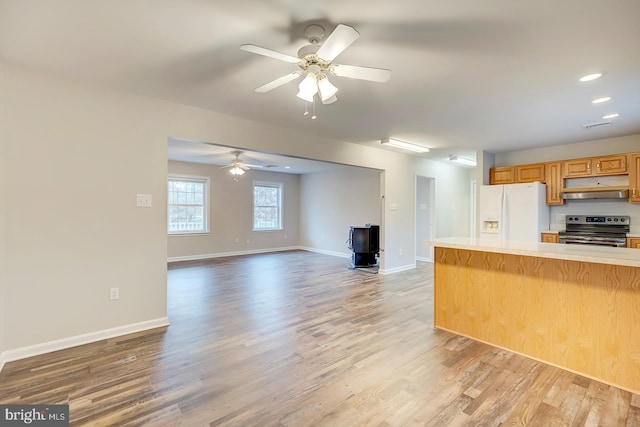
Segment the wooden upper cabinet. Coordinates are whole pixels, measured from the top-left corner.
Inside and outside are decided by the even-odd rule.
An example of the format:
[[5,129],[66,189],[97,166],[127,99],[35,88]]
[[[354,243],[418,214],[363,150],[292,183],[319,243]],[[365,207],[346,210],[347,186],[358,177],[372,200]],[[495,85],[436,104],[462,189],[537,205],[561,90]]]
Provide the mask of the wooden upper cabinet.
[[629,156],[629,203],[640,203],[640,153],[630,153]]
[[562,198],[562,194],[564,181],[562,173],[562,162],[550,162],[545,165],[546,196],[546,205],[563,205],[566,201]]
[[577,159],[564,161],[564,177],[569,178],[595,176],[606,175],[622,175],[628,173],[627,162],[627,154],[617,155],[589,158]]
[[588,158],[589,159],[580,159],[570,160],[564,161],[563,168],[565,178],[575,177],[592,176],[592,159]]
[[516,183],[537,182],[545,182],[545,163],[538,163],[536,164],[520,165],[515,167],[516,177]]
[[545,182],[545,163],[538,163],[536,164],[520,165],[516,166],[500,167],[495,167],[490,169],[490,184],[509,184],[516,183],[539,182]]
[[499,184],[510,184],[515,183],[515,167],[495,167],[490,169],[490,185]]
[[597,175],[609,175],[626,174],[628,173],[627,164],[627,154],[623,155],[618,155],[594,158],[595,165],[595,169],[594,173]]

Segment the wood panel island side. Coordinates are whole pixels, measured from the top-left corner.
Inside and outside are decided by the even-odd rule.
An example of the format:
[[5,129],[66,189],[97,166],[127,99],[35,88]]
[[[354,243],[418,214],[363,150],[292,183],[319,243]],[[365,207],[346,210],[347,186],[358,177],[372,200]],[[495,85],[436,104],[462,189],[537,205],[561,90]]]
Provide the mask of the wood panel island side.
[[636,393],[640,393],[640,252],[636,249],[489,240],[469,238],[446,238],[424,243],[434,246],[434,327],[458,334],[524,355]]

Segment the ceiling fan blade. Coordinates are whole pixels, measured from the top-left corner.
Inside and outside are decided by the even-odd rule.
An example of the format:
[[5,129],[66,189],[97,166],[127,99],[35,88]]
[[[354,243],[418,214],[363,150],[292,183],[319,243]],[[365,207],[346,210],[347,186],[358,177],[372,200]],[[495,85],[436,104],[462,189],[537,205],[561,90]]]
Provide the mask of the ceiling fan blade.
[[300,62],[299,58],[268,49],[254,45],[250,44],[244,44],[240,46],[240,49],[248,52],[257,54],[265,56],[287,62],[296,64]]
[[391,75],[391,70],[385,69],[347,65],[335,64],[331,66],[330,71],[332,74],[337,76],[384,83],[390,79]]
[[359,34],[353,27],[342,24],[339,24],[331,34],[327,38],[317,52],[317,56],[325,61],[331,62],[358,38]]
[[239,165],[240,167],[251,168],[262,168],[264,167],[260,165],[256,165],[244,163],[240,163]]
[[296,71],[287,75],[283,76],[255,89],[256,92],[262,93],[267,92],[287,83],[299,77],[300,73]]
[[338,96],[334,95],[332,96],[326,100],[322,100],[322,103],[326,105],[331,104],[337,101],[337,97]]

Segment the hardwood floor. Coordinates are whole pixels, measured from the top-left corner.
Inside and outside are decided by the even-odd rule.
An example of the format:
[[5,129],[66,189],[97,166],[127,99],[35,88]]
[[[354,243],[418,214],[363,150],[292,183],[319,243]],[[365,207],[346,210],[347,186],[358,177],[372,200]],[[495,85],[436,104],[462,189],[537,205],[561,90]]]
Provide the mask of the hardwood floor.
[[173,264],[168,271],[170,327],[116,338],[7,364],[0,376],[0,403],[70,403],[71,425],[122,426],[136,425],[169,426],[458,426],[640,426],[640,396],[468,339],[433,329],[433,277],[431,264],[421,263],[415,270],[384,276],[346,269],[346,259],[299,251]]

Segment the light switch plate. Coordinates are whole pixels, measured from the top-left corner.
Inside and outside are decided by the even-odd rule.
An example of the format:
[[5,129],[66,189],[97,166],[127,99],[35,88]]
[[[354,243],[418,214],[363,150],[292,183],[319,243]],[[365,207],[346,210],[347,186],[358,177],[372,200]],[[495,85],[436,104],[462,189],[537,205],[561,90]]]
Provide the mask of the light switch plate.
[[152,195],[150,194],[137,194],[136,205],[138,207],[145,207],[149,208],[152,207]]

